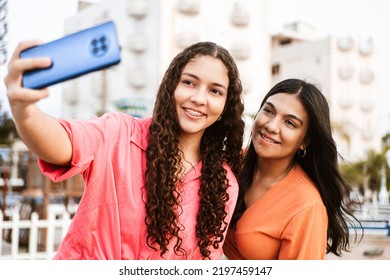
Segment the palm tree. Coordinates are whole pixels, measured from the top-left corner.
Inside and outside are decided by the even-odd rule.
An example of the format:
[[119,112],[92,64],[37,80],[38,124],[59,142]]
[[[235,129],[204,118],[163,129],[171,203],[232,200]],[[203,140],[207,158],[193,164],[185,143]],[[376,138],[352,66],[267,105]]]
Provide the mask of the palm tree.
[[[379,192],[381,184],[381,169],[385,166],[387,166],[385,155],[386,151],[390,149],[390,146],[387,146],[379,153],[375,151],[371,150],[367,152],[365,159],[357,162],[351,163],[344,163],[340,165],[340,170],[346,180],[354,189],[358,190],[363,195],[367,193],[367,191],[372,192]],[[387,182],[390,182],[390,166],[386,170],[386,174]]]

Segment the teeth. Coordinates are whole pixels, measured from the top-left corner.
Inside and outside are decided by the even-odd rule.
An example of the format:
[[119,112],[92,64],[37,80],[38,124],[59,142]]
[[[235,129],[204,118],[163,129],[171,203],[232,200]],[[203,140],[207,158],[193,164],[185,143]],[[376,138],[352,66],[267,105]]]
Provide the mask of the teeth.
[[186,111],[190,114],[194,116],[202,116],[202,113],[189,109],[186,109]]
[[276,143],[276,141],[272,141],[274,140],[268,138],[263,135],[265,134],[261,134],[262,138],[268,142],[272,143]]

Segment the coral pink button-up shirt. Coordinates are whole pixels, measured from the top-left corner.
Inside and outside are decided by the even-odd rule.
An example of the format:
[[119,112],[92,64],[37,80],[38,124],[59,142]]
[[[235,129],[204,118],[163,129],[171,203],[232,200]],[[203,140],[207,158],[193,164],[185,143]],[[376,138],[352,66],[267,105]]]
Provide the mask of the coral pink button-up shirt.
[[[146,244],[147,230],[144,220],[146,215],[145,207],[146,195],[144,189],[144,174],[146,167],[146,157],[145,153],[148,142],[150,119],[136,119],[126,114],[120,113],[107,113],[102,117],[87,121],[69,120],[59,120],[67,132],[72,142],[73,148],[73,155],[70,167],[55,166],[39,159],[39,165],[43,173],[53,181],[61,181],[81,173],[86,183],[85,190],[77,211],[67,234],[60,244],[55,259],[161,259],[160,250],[155,251]],[[181,234],[184,238],[183,247],[187,253],[187,259],[201,259],[201,255],[197,245],[198,240],[195,235],[196,218],[199,207],[199,198],[198,191],[200,186],[201,162],[188,172],[183,179],[182,207],[183,211],[178,219],[185,229]],[[228,191],[230,199],[226,207],[228,214],[226,221],[230,221],[236,202],[238,191],[237,181],[229,167],[225,166],[229,183]],[[162,256],[166,259],[182,259],[185,257],[176,255],[172,250],[175,240],[171,240],[168,252]],[[222,243],[219,249],[211,249],[211,259],[220,259],[222,252]]]

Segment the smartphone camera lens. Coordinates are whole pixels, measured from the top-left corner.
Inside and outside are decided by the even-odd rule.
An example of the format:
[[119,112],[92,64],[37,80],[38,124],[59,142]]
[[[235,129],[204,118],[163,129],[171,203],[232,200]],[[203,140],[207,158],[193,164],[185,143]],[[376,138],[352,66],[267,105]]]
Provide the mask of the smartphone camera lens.
[[102,56],[108,51],[109,47],[109,41],[107,37],[103,35],[97,38],[92,39],[90,45],[90,52],[91,52],[93,56],[98,57]]

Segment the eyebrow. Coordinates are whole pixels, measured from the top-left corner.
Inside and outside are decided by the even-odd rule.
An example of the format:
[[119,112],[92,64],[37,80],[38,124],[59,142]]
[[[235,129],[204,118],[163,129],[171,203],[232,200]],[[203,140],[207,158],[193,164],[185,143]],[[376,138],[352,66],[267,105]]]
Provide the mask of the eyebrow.
[[[292,118],[296,120],[301,123],[302,126],[304,124],[303,120],[296,116],[297,115],[290,114],[286,114],[287,117]],[[264,105],[268,105],[272,107],[275,111],[276,109],[272,102],[267,101]]]
[[[199,80],[201,79],[197,76],[191,73],[185,72],[183,72],[182,75],[186,75],[196,79]],[[211,83],[215,86],[223,88],[226,90],[228,89],[222,84],[214,82],[215,83]]]

